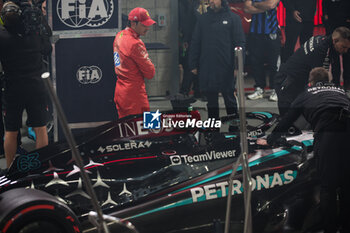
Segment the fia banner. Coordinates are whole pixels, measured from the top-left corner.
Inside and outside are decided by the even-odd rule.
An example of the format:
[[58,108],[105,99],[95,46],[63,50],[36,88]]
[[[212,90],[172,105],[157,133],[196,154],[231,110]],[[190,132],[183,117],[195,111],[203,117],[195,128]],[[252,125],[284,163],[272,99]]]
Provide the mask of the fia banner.
[[119,0],[52,0],[52,27],[53,31],[61,31],[84,30],[88,29],[92,30],[101,29],[113,29],[120,28],[119,5]]
[[[95,122],[112,121],[117,119],[116,108],[113,99],[116,80],[116,76],[114,72],[113,53],[111,46],[115,37],[96,37],[94,38],[76,38],[60,40],[56,43],[56,83],[57,93],[67,117],[68,123],[91,122]],[[69,62],[66,61],[69,57]]]

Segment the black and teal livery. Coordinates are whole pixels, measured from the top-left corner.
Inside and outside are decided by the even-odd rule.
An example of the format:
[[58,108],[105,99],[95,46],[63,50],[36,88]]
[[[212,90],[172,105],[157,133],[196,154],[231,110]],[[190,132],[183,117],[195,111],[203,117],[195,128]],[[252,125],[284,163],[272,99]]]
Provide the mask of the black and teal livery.
[[[239,136],[227,132],[222,133],[209,129],[168,129],[146,130],[142,128],[142,116],[138,115],[120,119],[97,128],[90,133],[78,138],[78,146],[102,210],[106,214],[127,220],[133,223],[140,233],[193,232],[213,232],[213,227],[220,226],[225,218],[226,200],[228,193],[228,178],[232,171],[232,164],[237,160],[240,153]],[[260,137],[276,122],[277,115],[266,112],[247,113],[248,123],[252,118],[255,124],[248,126],[248,131],[255,137],[249,137],[249,166],[251,170],[253,186],[252,199],[253,226],[254,232],[284,232],[288,230],[317,229],[318,222],[314,222],[317,210],[317,183],[314,177],[314,162],[312,156],[312,134],[306,132],[292,139],[303,142],[303,146],[292,146],[284,148],[259,148],[255,143],[255,138]],[[70,150],[65,142],[60,142],[32,152],[17,158],[6,175],[0,177],[0,212],[7,195],[12,189],[19,188],[24,194],[34,189],[47,193],[56,201],[65,206],[70,214],[74,213],[73,220],[77,219],[82,225],[72,224],[72,232],[96,232],[86,217],[88,212],[92,209],[89,196],[83,187],[79,170],[73,161]],[[240,166],[233,182],[231,225],[235,228],[241,228],[244,216],[242,170]],[[13,204],[13,211],[4,211],[9,214],[0,215],[0,231],[10,233],[24,222],[12,221],[20,204]],[[180,114],[200,120],[198,111],[191,111]],[[61,230],[62,233],[70,231]]]

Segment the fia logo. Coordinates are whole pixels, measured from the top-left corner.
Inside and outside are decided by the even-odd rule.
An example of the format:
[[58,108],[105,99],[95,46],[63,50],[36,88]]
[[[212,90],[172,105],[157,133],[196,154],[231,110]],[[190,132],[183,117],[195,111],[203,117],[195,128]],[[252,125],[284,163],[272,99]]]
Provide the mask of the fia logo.
[[161,123],[160,119],[161,113],[160,114],[158,109],[156,112],[144,112],[143,117],[143,125],[144,129],[160,129]]
[[113,0],[58,0],[57,5],[57,14],[59,18],[63,23],[69,27],[74,28],[79,28],[85,26],[94,27],[98,27],[106,23],[111,17],[113,13],[114,7]]
[[100,68],[96,66],[82,66],[84,67],[80,67],[76,73],[77,80],[82,84],[94,84],[98,82],[102,79],[102,72]]

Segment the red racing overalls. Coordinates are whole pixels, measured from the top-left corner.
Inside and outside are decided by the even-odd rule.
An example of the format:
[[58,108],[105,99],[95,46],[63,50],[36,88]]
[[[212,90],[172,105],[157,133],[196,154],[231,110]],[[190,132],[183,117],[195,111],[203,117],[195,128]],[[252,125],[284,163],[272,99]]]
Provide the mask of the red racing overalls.
[[151,79],[155,76],[155,69],[154,65],[150,59],[148,53],[144,44],[137,33],[131,28],[128,27],[120,32],[116,35],[113,45],[114,55],[115,71],[117,75],[117,80],[115,90],[114,100],[120,118],[134,114],[139,114],[150,110],[147,94],[145,88],[144,78]]

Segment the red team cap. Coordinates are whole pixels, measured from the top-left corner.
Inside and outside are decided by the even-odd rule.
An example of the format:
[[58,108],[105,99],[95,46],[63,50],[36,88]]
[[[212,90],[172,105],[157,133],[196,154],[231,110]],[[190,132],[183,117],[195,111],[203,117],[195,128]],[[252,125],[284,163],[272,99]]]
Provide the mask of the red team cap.
[[140,22],[144,25],[146,26],[150,26],[156,23],[154,20],[152,20],[147,10],[143,8],[138,7],[131,10],[131,11],[128,16],[128,20],[132,21],[136,21]]

